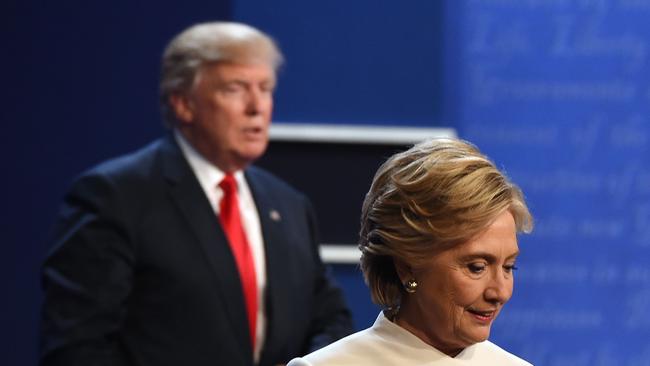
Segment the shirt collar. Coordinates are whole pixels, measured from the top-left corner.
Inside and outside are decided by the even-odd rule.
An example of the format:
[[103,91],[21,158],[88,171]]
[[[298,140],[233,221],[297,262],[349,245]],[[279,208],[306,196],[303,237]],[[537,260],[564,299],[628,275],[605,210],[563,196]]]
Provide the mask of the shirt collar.
[[[178,144],[191,167],[204,190],[213,190],[223,180],[225,173],[210,162],[193,147],[190,143],[178,130],[174,130],[174,136]],[[244,179],[243,171],[239,170],[233,174],[238,184],[240,187]]]

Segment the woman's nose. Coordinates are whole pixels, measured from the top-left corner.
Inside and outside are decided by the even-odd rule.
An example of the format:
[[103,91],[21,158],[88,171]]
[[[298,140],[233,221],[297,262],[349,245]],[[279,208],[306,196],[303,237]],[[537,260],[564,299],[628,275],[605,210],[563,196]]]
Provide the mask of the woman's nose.
[[502,271],[497,271],[493,275],[485,291],[485,297],[487,301],[500,303],[502,304],[508,301],[512,295],[513,287],[513,280],[511,274],[507,274]]

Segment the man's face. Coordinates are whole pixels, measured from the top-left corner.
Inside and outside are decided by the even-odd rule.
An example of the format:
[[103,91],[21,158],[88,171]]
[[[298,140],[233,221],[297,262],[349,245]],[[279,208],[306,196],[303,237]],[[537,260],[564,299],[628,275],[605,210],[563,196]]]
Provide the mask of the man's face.
[[430,259],[422,268],[412,271],[412,276],[419,282],[416,293],[405,295],[404,303],[398,315],[398,325],[401,318],[407,322],[405,327],[436,348],[450,355],[454,355],[464,348],[488,338],[491,326],[503,306],[511,297],[513,290],[513,270],[518,251],[515,222],[510,212],[506,211],[499,216],[481,235],[457,247],[444,251]]
[[275,72],[271,66],[263,64],[214,63],[203,66],[199,71],[193,88],[186,94],[172,96],[171,103],[180,122],[178,128],[191,144],[207,159],[221,169],[228,172],[245,168],[265,152],[268,142],[273,102],[273,93],[275,86]]

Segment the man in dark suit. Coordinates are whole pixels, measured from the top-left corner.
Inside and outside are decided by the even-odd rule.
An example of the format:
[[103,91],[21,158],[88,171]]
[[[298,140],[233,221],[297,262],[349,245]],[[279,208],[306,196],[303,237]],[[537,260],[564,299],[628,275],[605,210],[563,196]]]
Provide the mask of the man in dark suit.
[[242,24],[218,22],[195,25],[174,38],[164,53],[161,82],[161,101],[171,133],[134,153],[97,166],[78,178],[65,198],[55,232],[55,243],[43,266],[44,301],[41,364],[46,365],[192,365],[277,365],[329,343],[351,332],[351,319],[339,289],[331,284],[318,253],[314,214],[307,198],[269,173],[249,165],[266,151],[277,69],[283,58],[273,41],[260,31]]

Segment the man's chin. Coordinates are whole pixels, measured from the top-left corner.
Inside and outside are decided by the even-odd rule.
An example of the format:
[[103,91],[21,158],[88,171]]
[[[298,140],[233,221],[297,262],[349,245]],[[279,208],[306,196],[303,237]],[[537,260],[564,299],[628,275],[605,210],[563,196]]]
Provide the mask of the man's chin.
[[249,149],[239,154],[239,160],[241,161],[243,165],[249,165],[258,159],[262,157],[266,150],[266,144],[263,148]]

